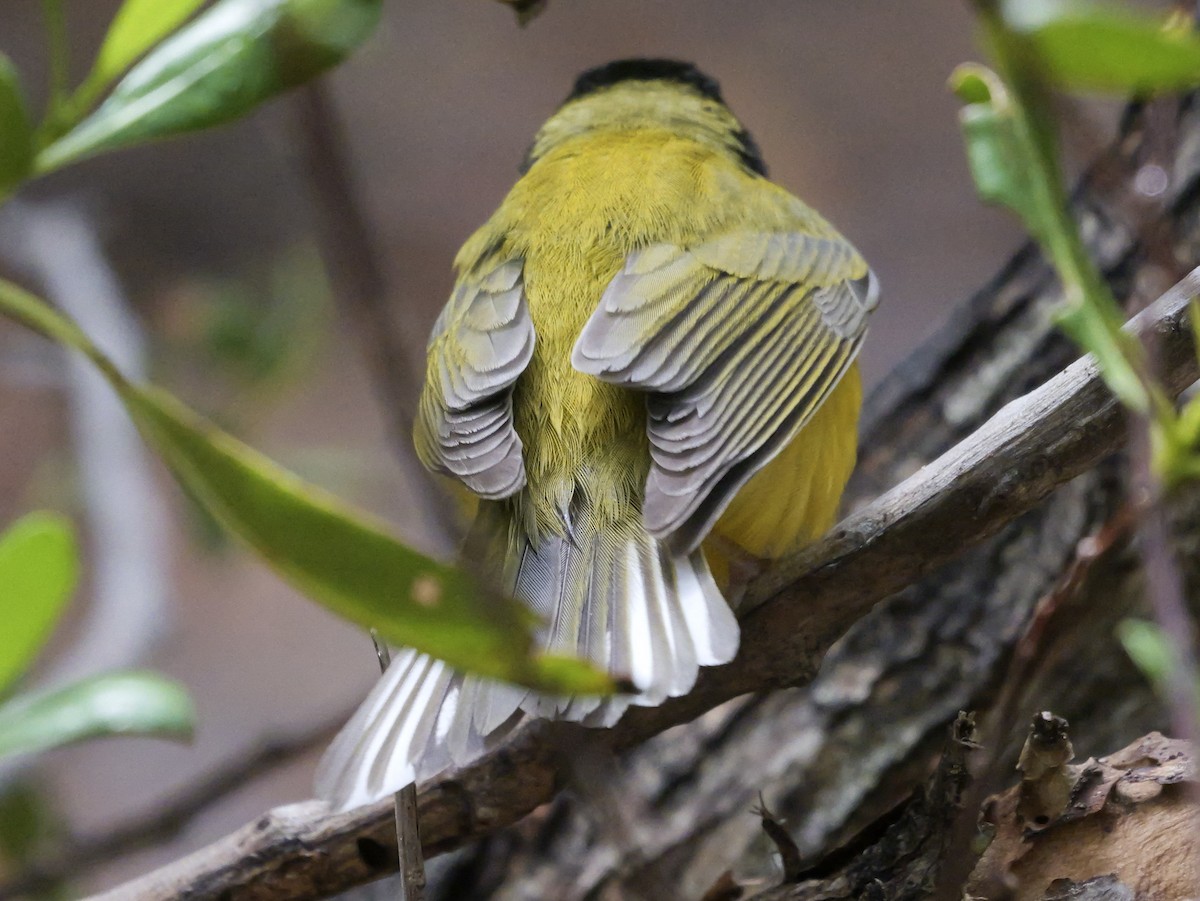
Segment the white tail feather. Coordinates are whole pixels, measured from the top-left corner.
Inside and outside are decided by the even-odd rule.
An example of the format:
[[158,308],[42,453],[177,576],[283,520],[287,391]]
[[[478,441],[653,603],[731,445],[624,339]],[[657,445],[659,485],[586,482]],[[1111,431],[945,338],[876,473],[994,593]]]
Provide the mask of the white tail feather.
[[578,721],[591,726],[613,725],[630,705],[652,706],[691,690],[700,666],[726,663],[736,652],[739,634],[736,619],[714,583],[700,551],[684,556],[675,555],[637,523],[618,530],[580,530],[589,538],[577,544],[557,537],[508,558],[521,561],[510,576],[509,590],[536,609],[552,611],[541,644],[552,652],[582,656],[615,675],[630,679],[639,690],[638,694],[606,698],[542,696],[517,687],[456,673],[441,662],[411,650],[400,651],[359,710],[335,740],[317,768],[316,793],[341,809],[369,803],[448,768],[467,765],[505,736],[525,714]]

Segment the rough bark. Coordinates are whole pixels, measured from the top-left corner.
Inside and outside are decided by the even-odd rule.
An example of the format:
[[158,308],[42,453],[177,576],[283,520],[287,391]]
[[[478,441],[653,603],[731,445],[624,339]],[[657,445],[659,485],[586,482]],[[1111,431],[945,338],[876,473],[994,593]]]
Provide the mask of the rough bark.
[[[751,895],[761,901],[921,901],[941,897],[979,901],[1064,901],[1071,898],[1098,901],[1193,897],[1200,885],[1197,861],[1197,804],[1194,754],[1190,744],[1151,732],[1111,755],[1074,764],[1069,725],[1063,718],[1044,711],[1035,716],[1019,760],[1020,780],[985,804],[978,837],[987,841],[986,851],[972,854],[973,869],[965,888],[956,882],[940,894],[939,880],[947,867],[963,813],[972,813],[975,759],[986,754],[977,743],[973,717],[960,713],[935,773],[894,818],[850,853],[843,853],[818,870],[785,872],[783,880]],[[796,855],[789,835],[769,830],[784,858]],[[730,879],[722,879],[715,888],[723,899],[750,897],[748,888],[736,895]]]
[[1022,777],[1019,783],[989,800],[983,811],[984,830],[992,837],[966,885],[966,895],[984,901],[1038,901],[1058,897],[1076,897],[1124,891],[1131,898],[1191,898],[1200,890],[1200,864],[1197,859],[1198,823],[1194,752],[1186,741],[1168,739],[1154,731],[1114,753],[1074,764],[1068,724],[1059,717],[1044,713],[1037,715],[1021,756]]
[[[617,829],[587,813],[592,798],[568,793],[526,821],[457,855],[435,883],[437,899],[638,898],[642,886],[673,885],[678,897],[699,898],[727,869],[746,879],[775,872],[770,846],[750,810],[758,793],[785,822],[803,854],[816,859],[895,807],[927,773],[955,710],[987,704],[1035,603],[1052,588],[1083,538],[1102,528],[1124,502],[1124,458],[1116,454],[1078,477],[979,549],[872,611],[833,648],[811,686],[736,700],[692,724],[671,731],[627,756],[607,793],[623,799],[627,822]],[[1053,327],[1049,313],[1060,298],[1054,277],[1037,252],[1028,246],[873,394],[865,417],[861,464],[849,491],[856,505],[925,465],[1013,399],[1061,369],[1076,352]],[[1084,753],[1118,745],[1165,722],[1164,713],[1113,639],[1113,625],[1139,605],[1139,582],[1134,553],[1124,546],[1107,555],[1077,597],[1075,626],[1054,638],[1040,676],[1027,692],[1030,706],[1052,708],[1070,718],[1077,745]],[[1197,259],[1200,240],[1200,113],[1192,103],[1180,106],[1170,195],[1166,198],[1166,228],[1145,229],[1113,192],[1151,153],[1141,116],[1131,116],[1116,147],[1095,166],[1076,194],[1076,209],[1089,243],[1120,297],[1133,302],[1172,260],[1182,269]],[[1200,517],[1190,510],[1180,539],[1194,552]]]

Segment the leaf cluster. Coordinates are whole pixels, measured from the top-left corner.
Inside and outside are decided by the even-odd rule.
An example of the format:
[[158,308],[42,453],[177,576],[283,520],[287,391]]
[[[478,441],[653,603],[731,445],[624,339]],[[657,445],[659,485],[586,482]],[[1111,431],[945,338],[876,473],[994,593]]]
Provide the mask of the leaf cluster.
[[1100,92],[1139,97],[1200,87],[1200,40],[1189,20],[1149,16],[1126,7],[1088,0],[976,0],[984,41],[995,61],[995,70],[976,64],[961,65],[951,77],[951,87],[964,103],[960,116],[968,160],[980,197],[1014,211],[1058,271],[1066,297],[1057,322],[1084,350],[1093,354],[1110,389],[1134,412],[1150,417],[1157,475],[1167,487],[1200,474],[1200,402],[1194,399],[1177,411],[1152,374],[1144,347],[1122,328],[1124,317],[1106,282],[1086,252],[1077,226],[1068,213],[1051,99],[1053,91]]
[[77,583],[79,566],[76,544],[69,522],[58,515],[34,512],[21,519],[0,536],[0,597],[4,627],[0,632],[0,759],[28,754],[100,736],[122,734],[148,734],[181,738],[190,737],[195,714],[183,686],[155,674],[142,672],[107,673],[46,691],[12,696],[12,690],[34,662],[64,614]]

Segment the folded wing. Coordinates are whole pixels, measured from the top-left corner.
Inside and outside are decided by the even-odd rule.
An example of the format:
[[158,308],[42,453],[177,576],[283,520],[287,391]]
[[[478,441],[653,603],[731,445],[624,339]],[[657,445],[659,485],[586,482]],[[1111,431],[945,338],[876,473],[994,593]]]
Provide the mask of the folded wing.
[[419,457],[429,469],[457,477],[474,493],[486,499],[500,499],[516,493],[526,484],[521,441],[513,425],[512,387],[532,356],[535,336],[524,293],[521,260],[517,259],[463,277],[436,323],[428,347],[429,368],[418,411],[416,442]]
[[690,248],[657,244],[631,254],[623,270],[611,282],[578,339],[571,360],[576,369],[610,382],[647,391],[652,466],[646,485],[644,516],[648,530],[682,552],[694,551],[740,487],[807,423],[856,358],[878,293],[874,277],[853,247],[836,235],[799,232],[734,232]]

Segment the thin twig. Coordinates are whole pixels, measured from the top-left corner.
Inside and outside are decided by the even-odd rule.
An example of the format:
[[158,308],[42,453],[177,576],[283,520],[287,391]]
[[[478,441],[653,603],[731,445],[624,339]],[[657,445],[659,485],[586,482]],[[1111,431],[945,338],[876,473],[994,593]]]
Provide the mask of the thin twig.
[[1171,551],[1170,528],[1161,483],[1152,470],[1149,421],[1138,416],[1131,442],[1130,463],[1133,486],[1143,506],[1138,543],[1145,574],[1146,592],[1153,614],[1166,636],[1173,662],[1167,671],[1166,685],[1173,729],[1176,737],[1185,739],[1200,747],[1200,724],[1197,720],[1196,689],[1200,675],[1194,644],[1194,624],[1186,603],[1182,577]]
[[[1147,598],[1155,617],[1167,636],[1174,663],[1167,673],[1167,688],[1175,737],[1185,739],[1200,747],[1200,722],[1197,717],[1197,687],[1200,683],[1200,665],[1197,661],[1194,636],[1195,625],[1187,605],[1181,572],[1171,552],[1169,516],[1164,500],[1164,486],[1153,464],[1152,423],[1148,415],[1134,414],[1132,420],[1129,462],[1131,481],[1137,499],[1143,506],[1138,545],[1145,573]],[[1148,124],[1148,140],[1164,168],[1179,140],[1178,125],[1174,118],[1163,116],[1161,110]],[[1169,364],[1163,357],[1163,349],[1157,335],[1141,335],[1151,376],[1156,380],[1163,378]],[[1170,241],[1164,239],[1158,256],[1172,257]],[[1164,204],[1163,197],[1155,197],[1156,204]],[[1170,411],[1160,411],[1158,415],[1170,415]]]
[[[1174,737],[1185,739],[1192,748],[1200,747],[1200,724],[1197,717],[1197,688],[1200,684],[1200,673],[1195,646],[1195,623],[1189,610],[1181,570],[1172,552],[1171,531],[1162,482],[1154,471],[1152,460],[1150,422],[1146,417],[1135,417],[1129,459],[1133,487],[1143,504],[1138,537],[1138,547],[1142,560],[1147,598],[1155,619],[1165,635],[1172,663],[1166,670],[1165,684]],[[1200,818],[1193,812],[1190,818],[1190,828],[1194,833],[1200,825]],[[1193,880],[1191,896],[1200,892],[1200,881]],[[1194,799],[1198,795],[1194,784],[1191,788]],[[1151,355],[1152,363],[1158,364],[1157,358]],[[1147,342],[1154,349],[1154,342]]]
[[411,364],[387,308],[388,291],[384,270],[374,243],[371,226],[357,199],[349,148],[332,102],[323,83],[317,80],[297,93],[295,102],[301,145],[303,170],[314,204],[321,248],[339,300],[359,336],[370,372],[379,384],[392,421],[402,426],[411,425],[415,413],[413,389],[418,371]]
[[198,816],[258,778],[328,743],[351,713],[341,710],[337,715],[297,732],[261,739],[250,748],[239,752],[194,782],[154,805],[151,810],[109,827],[101,833],[69,837],[33,861],[31,865],[0,885],[0,900],[37,896],[56,885],[75,880],[95,868],[145,848],[160,846],[183,832]]
[[[399,901],[423,901],[426,882],[423,853],[420,841],[416,787],[415,783],[409,783],[394,795],[395,822],[400,880],[400,892]],[[391,665],[391,654],[387,644],[380,640],[376,631],[371,629],[371,636],[382,673]]]
[[[471,766],[425,786],[419,798],[425,853],[435,855],[508,825],[551,798],[561,785],[562,768],[556,754],[561,731],[574,729],[615,752],[626,750],[735,696],[810,681],[830,645],[872,607],[998,531],[1064,483],[1115,451],[1125,441],[1125,412],[1103,384],[1093,359],[1079,360],[1050,381],[1007,406],[959,444],[894,489],[849,517],[820,543],[777,567],[750,588],[750,597],[761,602],[743,621],[742,649],[733,663],[704,670],[693,693],[655,708],[633,708],[613,729],[585,731],[567,724],[537,723],[517,731],[507,743]],[[143,901],[234,892],[240,900],[324,897],[390,873],[385,856],[362,851],[390,845],[395,830],[391,802],[333,815],[324,804],[313,802],[277,811],[195,855],[127,885],[108,899],[137,897]],[[1132,322],[1133,330],[1157,332],[1167,388],[1175,395],[1198,377],[1186,316],[1190,298],[1200,293],[1199,268]]]
[[50,78],[49,84],[50,116],[57,114],[67,96],[70,78],[69,65],[69,41],[63,0],[42,0],[42,9],[47,38],[47,48],[49,60]]
[[357,335],[387,423],[402,473],[421,514],[416,518],[431,532],[428,536],[436,551],[448,556],[457,548],[459,527],[445,496],[415,459],[411,439],[420,370],[413,361],[389,312],[390,294],[384,269],[367,216],[359,203],[347,139],[325,85],[315,80],[296,92],[294,103],[302,174],[313,199],[320,247],[333,283],[335,296]]
[[401,901],[423,901],[425,895],[426,877],[423,851],[420,840],[417,787],[415,783],[410,783],[396,793],[394,800],[399,857],[400,883],[402,887]]

